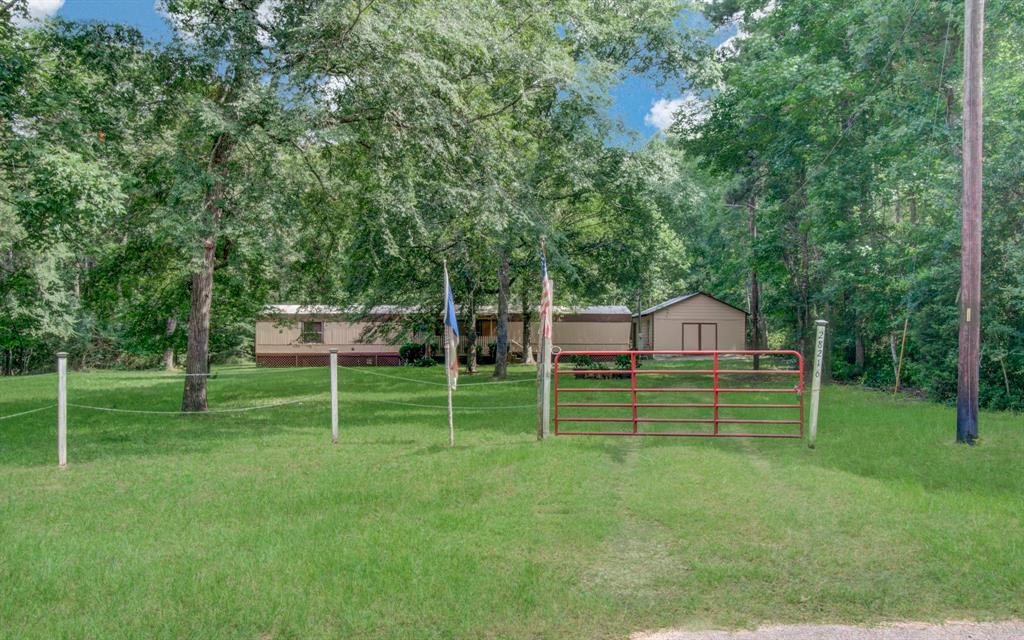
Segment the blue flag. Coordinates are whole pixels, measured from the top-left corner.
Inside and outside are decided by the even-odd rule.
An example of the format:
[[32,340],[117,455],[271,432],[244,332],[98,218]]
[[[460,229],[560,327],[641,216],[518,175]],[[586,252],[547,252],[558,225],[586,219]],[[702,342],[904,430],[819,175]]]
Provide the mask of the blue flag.
[[444,315],[445,335],[445,357],[449,388],[455,390],[458,376],[458,348],[459,334],[456,316],[455,304],[446,265],[444,271],[445,297],[445,311]]

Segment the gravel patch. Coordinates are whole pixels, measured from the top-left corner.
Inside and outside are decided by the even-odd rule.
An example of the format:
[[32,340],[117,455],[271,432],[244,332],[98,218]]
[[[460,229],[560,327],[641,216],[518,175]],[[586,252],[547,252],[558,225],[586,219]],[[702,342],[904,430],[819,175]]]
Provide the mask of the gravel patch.
[[921,623],[897,623],[874,627],[863,627],[843,625],[813,625],[809,624],[764,626],[755,630],[725,631],[712,630],[702,631],[665,630],[631,634],[631,640],[1020,640],[1024,639],[1024,621],[1007,621],[994,623],[970,622],[948,622],[940,625]]

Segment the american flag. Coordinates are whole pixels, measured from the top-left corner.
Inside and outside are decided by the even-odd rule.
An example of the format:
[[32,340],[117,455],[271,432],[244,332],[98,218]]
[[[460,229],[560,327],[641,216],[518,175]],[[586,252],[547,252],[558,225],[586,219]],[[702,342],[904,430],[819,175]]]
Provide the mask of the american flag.
[[446,265],[444,271],[445,297],[445,311],[444,315],[445,335],[445,355],[448,383],[451,389],[456,389],[458,374],[458,348],[459,334],[456,316],[455,305]]
[[552,335],[553,288],[552,282],[549,276],[547,266],[545,252],[542,247],[541,258],[542,292],[540,308],[541,324],[542,335],[550,342]]

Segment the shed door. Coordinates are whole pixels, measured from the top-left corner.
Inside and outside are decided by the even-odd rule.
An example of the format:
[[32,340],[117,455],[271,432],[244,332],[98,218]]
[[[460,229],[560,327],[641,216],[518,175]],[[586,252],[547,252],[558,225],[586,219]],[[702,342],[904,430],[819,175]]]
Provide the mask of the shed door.
[[700,326],[699,337],[701,346],[701,350],[709,351],[718,349],[717,330],[717,323],[702,323]]
[[701,326],[697,323],[682,323],[682,350],[687,351],[696,351],[701,349],[700,330]]
[[717,350],[718,346],[717,327],[717,323],[682,323],[682,350],[687,351],[710,351]]

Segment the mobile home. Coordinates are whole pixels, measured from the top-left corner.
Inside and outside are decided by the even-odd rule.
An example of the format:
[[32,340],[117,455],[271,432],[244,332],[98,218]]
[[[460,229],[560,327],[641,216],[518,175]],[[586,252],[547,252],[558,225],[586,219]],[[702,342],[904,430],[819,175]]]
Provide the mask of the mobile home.
[[[390,336],[379,330],[381,325],[417,310],[405,307],[387,306],[375,307],[361,320],[352,320],[355,311],[322,306],[274,305],[256,322],[255,341],[256,362],[260,366],[320,366],[326,364],[330,349],[338,349],[340,363],[348,365],[392,366],[401,364],[399,349],[404,341],[403,336]],[[593,306],[579,308],[555,307],[552,343],[565,350],[625,350],[629,348],[631,317],[628,308],[621,306]],[[493,308],[483,308],[478,312],[476,323],[477,343],[486,351],[488,344],[497,340],[497,313]],[[510,353],[521,356],[524,351],[523,319],[521,314],[509,313]],[[537,350],[539,318],[533,316],[530,338],[535,354]],[[406,336],[410,341],[423,342],[433,337],[425,335]],[[463,326],[463,343],[467,331]]]

